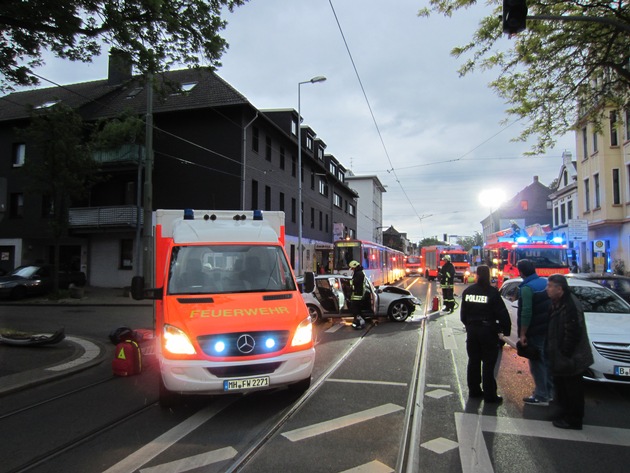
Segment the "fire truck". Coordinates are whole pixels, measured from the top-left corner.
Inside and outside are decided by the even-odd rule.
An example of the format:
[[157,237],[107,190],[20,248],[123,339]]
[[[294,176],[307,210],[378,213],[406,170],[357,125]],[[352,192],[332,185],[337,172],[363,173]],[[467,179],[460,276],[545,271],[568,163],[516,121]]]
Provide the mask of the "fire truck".
[[422,275],[423,273],[422,260],[420,256],[416,255],[407,255],[404,262],[405,274],[407,276],[418,275]]
[[549,225],[534,224],[522,229],[513,221],[511,227],[489,235],[483,250],[485,260],[492,269],[492,275],[497,279],[499,287],[504,280],[519,277],[519,272],[516,266],[519,259],[528,259],[535,265],[537,274],[541,276],[548,276],[555,273],[565,274],[570,272],[567,254],[567,246],[560,237],[554,237]]
[[439,275],[440,268],[444,265],[443,256],[450,255],[452,264],[455,268],[456,273],[455,277],[459,279],[463,282],[467,282],[470,274],[470,264],[468,258],[468,253],[459,245],[434,245],[430,246],[422,247],[421,252],[421,257],[425,267],[424,272],[425,277],[429,280],[435,280]]
[[180,394],[213,394],[246,392],[284,386],[301,391],[309,389],[315,356],[311,322],[308,311],[299,291],[284,248],[284,212],[188,210],[157,210],[155,214],[154,241],[155,289],[145,288],[144,278],[138,275],[132,279],[132,296],[136,299],[154,299],[156,350],[160,367],[159,400],[163,407],[174,404]]

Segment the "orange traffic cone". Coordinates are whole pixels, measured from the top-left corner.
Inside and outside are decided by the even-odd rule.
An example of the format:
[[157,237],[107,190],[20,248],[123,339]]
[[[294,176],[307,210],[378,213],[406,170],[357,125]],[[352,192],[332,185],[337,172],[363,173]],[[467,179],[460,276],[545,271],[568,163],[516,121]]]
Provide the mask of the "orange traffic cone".
[[439,299],[437,296],[433,298],[432,303],[432,311],[438,311],[439,309]]

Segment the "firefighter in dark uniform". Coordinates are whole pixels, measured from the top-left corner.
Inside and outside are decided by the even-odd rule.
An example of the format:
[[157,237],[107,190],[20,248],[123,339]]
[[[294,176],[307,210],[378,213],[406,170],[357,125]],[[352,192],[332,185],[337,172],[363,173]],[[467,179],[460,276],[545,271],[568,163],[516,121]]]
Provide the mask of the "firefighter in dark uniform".
[[483,397],[486,403],[502,403],[502,398],[498,396],[494,369],[502,343],[499,333],[508,336],[511,330],[511,321],[507,310],[498,290],[490,284],[490,271],[487,265],[479,265],[477,269],[476,283],[463,291],[460,312],[460,318],[466,329],[467,336],[466,343],[466,348],[468,356],[467,379],[469,398],[478,398]]
[[362,302],[365,291],[365,274],[361,265],[358,261],[354,260],[349,263],[349,267],[353,272],[351,284],[352,284],[352,291],[350,299],[350,306],[351,312],[354,318],[353,320],[352,327],[356,329],[362,329],[365,325],[365,321],[361,316]]
[[454,291],[454,287],[455,269],[451,261],[450,255],[444,255],[443,259],[445,263],[440,270],[440,286],[442,290],[444,306],[443,310],[449,313],[453,312],[455,306]]

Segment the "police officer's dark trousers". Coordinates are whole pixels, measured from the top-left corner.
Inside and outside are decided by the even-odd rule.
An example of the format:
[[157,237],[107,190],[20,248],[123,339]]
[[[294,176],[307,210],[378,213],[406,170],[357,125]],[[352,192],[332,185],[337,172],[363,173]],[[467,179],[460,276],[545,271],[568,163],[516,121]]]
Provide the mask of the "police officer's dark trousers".
[[467,336],[466,343],[466,347],[468,356],[467,377],[468,388],[471,395],[481,395],[481,385],[485,398],[494,398],[497,394],[497,386],[494,374],[495,365],[498,357],[498,336],[496,324],[487,322],[477,322],[466,325]]

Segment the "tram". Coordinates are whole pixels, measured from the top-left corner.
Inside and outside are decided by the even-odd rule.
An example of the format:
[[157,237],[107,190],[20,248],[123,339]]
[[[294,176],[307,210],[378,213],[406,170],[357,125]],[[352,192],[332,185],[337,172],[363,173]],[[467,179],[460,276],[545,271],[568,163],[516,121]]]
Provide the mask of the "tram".
[[405,274],[405,270],[404,266],[405,256],[403,252],[372,242],[361,240],[346,239],[348,240],[339,240],[334,243],[333,267],[335,273],[350,275],[352,273],[348,265],[353,260],[360,262],[364,269],[365,273],[375,286],[387,284],[391,284],[403,278]]

